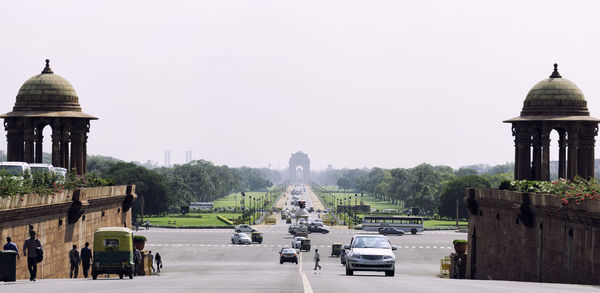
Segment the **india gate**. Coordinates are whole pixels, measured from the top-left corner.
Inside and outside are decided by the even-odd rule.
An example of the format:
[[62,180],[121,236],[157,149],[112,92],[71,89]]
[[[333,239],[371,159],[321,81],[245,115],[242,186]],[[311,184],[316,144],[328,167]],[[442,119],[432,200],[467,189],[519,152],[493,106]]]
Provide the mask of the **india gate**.
[[289,181],[292,183],[310,183],[310,160],[307,154],[298,151],[292,155],[289,161]]

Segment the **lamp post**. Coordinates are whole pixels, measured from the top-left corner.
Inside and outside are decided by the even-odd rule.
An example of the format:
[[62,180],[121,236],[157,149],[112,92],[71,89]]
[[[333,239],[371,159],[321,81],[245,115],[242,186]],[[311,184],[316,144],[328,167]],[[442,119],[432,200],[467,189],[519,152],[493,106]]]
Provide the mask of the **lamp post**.
[[249,199],[249,214],[248,225],[251,225],[252,221],[252,197],[250,194]]
[[242,194],[242,223],[245,223],[245,194],[244,192],[240,193]]
[[256,209],[256,198],[257,200],[256,196],[253,200],[254,202],[254,215],[253,226],[256,222],[256,216],[257,218]]
[[354,222],[356,222],[356,215],[357,199],[357,195],[355,192],[355,198],[354,213]]

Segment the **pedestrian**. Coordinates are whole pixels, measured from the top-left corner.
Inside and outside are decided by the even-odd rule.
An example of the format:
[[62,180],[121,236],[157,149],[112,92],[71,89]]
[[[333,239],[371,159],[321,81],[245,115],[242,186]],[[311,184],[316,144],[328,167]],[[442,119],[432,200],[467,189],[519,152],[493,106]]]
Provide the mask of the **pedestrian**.
[[157,252],[155,256],[156,269],[159,274],[160,272],[161,267],[162,269],[162,262],[160,254]]
[[69,251],[70,267],[70,278],[77,278],[79,269],[79,265],[81,260],[80,255],[77,249],[77,245],[73,245],[73,249]]
[[317,248],[316,250],[315,248],[315,253],[314,257],[315,265],[314,270],[318,269],[317,268],[318,266],[319,270],[321,270],[321,266],[319,264],[320,259],[320,255]]
[[140,220],[141,219],[136,218],[135,224],[136,230],[137,231],[139,230]]
[[17,259],[19,259],[19,256],[18,249],[15,243],[13,243],[11,237],[8,237],[6,238],[7,242],[3,247],[3,250],[11,250],[16,252],[17,254]]
[[139,265],[142,260],[141,253],[139,249],[135,248],[134,255],[134,264],[135,262],[134,269],[134,276],[136,276],[139,274],[138,269]]
[[334,220],[332,217],[331,222],[331,226],[335,225],[334,224]]
[[149,224],[150,226],[149,220],[146,220],[145,227],[146,225],[146,230],[149,230]]
[[149,251],[147,256],[148,258],[148,269],[150,274],[154,273],[155,271],[153,264],[154,258],[151,252],[152,251]]
[[38,258],[38,248],[41,252],[42,247],[40,241],[35,237],[36,235],[35,231],[30,230],[29,235],[30,233],[30,238],[26,240],[23,246],[23,253],[27,258],[27,265],[30,276],[29,281],[36,281],[37,268]]
[[90,248],[89,247],[89,242],[85,242],[85,247],[81,249],[81,259],[83,274],[84,278],[88,278],[88,274],[92,257],[92,253]]

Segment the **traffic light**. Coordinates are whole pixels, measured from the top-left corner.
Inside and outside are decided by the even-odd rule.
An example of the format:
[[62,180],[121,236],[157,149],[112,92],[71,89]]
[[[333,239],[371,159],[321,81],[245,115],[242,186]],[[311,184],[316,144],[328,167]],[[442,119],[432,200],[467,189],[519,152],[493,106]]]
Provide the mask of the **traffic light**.
[[300,201],[298,202],[299,208],[303,208],[301,209],[305,208],[305,201]]

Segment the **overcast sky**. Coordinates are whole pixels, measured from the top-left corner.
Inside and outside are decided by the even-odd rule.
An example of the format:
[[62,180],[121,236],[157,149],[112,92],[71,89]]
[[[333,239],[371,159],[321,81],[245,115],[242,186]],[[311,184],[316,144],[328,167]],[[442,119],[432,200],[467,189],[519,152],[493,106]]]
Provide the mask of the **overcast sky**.
[[[583,90],[592,116],[600,117],[600,1],[469,1],[291,0],[211,1],[6,1],[0,12],[0,112],[11,112],[19,87],[30,77],[40,73],[48,57],[55,73],[69,80],[77,92],[84,112],[101,118],[91,123],[87,154],[107,155],[129,161],[155,161],[162,164],[165,150],[172,151],[172,163],[183,163],[186,149],[193,151],[193,157],[231,166],[286,168],[290,155],[298,150],[308,153],[314,169],[350,167],[412,167],[424,162],[455,167],[477,163],[501,164],[515,159],[510,126],[502,121],[519,115],[525,95],[533,85],[551,74],[553,62],[559,63],[559,72]],[[0,137],[0,149],[6,149],[5,131]],[[48,129],[44,152],[50,152]]]

